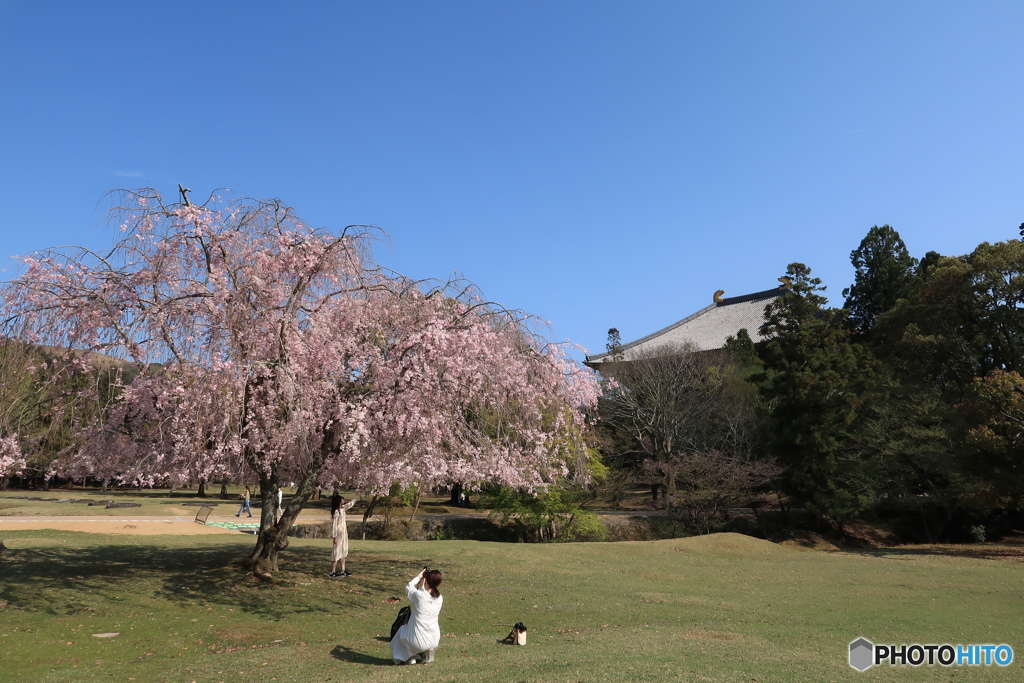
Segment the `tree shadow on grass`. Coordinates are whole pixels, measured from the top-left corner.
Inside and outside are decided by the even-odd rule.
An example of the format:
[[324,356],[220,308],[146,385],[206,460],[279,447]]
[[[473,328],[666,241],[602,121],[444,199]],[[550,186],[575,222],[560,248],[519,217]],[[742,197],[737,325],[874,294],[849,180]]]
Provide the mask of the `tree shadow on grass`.
[[52,546],[6,550],[0,558],[0,598],[11,608],[43,612],[60,616],[155,600],[187,609],[199,606],[220,606],[274,621],[299,614],[331,614],[346,610],[380,610],[382,623],[389,620],[393,597],[401,594],[409,559],[379,554],[354,553],[349,562],[358,576],[335,580],[325,575],[329,565],[328,547],[292,546],[282,553],[280,570],[269,582],[256,579],[242,569],[241,563],[249,551],[236,543],[208,543],[195,547],[167,546],[152,543]]
[[937,545],[902,546],[887,548],[875,548],[854,550],[836,551],[830,552],[891,559],[905,557],[940,556],[1018,562],[1024,562],[1024,547],[1005,544],[947,545]]

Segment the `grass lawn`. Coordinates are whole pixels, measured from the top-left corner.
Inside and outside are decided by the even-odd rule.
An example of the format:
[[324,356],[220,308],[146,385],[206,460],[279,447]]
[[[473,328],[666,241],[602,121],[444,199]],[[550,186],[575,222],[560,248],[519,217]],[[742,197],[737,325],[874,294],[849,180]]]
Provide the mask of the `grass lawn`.
[[[734,534],[650,542],[575,544],[504,544],[463,541],[401,542],[352,542],[351,579],[328,579],[328,542],[294,538],[271,584],[248,578],[230,564],[251,549],[253,536],[118,536],[55,531],[14,531],[3,534],[8,550],[0,554],[0,680],[235,681],[736,681],[1013,680],[1021,662],[1002,668],[875,667],[859,674],[846,664],[848,643],[861,635],[877,643],[1009,643],[1020,658],[1024,563],[897,550],[836,553],[801,551]],[[441,627],[444,634],[435,665],[393,667],[386,636],[407,579],[426,563],[446,571]],[[517,620],[528,624],[529,644],[520,648],[497,644]]]

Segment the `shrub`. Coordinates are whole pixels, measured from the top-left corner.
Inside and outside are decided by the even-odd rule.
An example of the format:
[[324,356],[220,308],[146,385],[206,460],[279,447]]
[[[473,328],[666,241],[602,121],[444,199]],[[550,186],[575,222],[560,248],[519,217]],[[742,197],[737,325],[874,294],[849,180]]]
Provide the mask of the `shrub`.
[[569,542],[591,542],[606,541],[608,537],[608,530],[596,514],[578,510],[557,540]]

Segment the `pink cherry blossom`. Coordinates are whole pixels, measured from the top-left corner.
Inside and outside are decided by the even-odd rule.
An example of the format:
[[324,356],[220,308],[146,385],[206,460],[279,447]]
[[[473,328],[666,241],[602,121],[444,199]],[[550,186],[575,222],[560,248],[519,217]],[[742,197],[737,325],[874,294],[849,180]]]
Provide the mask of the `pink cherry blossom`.
[[145,484],[207,481],[257,476],[265,496],[283,481],[299,482],[297,492],[277,525],[264,505],[263,531],[252,558],[257,568],[275,568],[277,551],[287,545],[286,531],[316,487],[340,484],[373,494],[385,491],[394,483],[430,487],[491,481],[528,489],[538,489],[570,471],[583,472],[585,411],[596,402],[599,389],[593,373],[568,358],[565,345],[549,344],[531,331],[529,316],[484,301],[463,282],[417,282],[387,271],[374,262],[370,247],[383,236],[374,228],[350,225],[338,234],[308,226],[277,200],[212,200],[205,205],[166,205],[154,191],[139,192],[123,219],[126,235],[108,254],[77,248],[45,251],[25,258],[25,272],[6,289],[7,316],[19,338],[71,349],[97,351],[134,363],[140,370],[102,420],[82,425],[81,445],[58,463],[59,470]]
[[19,474],[26,467],[26,461],[22,453],[18,440],[17,434],[12,434],[8,436],[0,438],[0,478]]

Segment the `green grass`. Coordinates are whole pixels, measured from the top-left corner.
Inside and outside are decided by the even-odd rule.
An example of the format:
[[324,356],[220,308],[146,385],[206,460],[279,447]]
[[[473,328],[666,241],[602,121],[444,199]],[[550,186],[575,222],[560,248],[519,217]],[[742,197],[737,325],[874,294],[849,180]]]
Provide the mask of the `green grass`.
[[[1019,667],[903,668],[875,667],[860,675],[846,664],[848,643],[861,635],[877,643],[1008,643],[1024,657],[1020,633],[1024,563],[946,556],[925,550],[826,553],[796,550],[733,534],[650,542],[533,545],[457,541],[352,543],[349,579],[328,579],[328,542],[295,538],[282,556],[282,569],[269,584],[246,577],[231,563],[251,549],[252,536],[134,537],[50,531],[5,532],[6,552],[0,554],[0,680],[53,681],[109,680],[168,681],[718,681],[729,682],[1011,680]],[[445,570],[442,642],[433,666],[393,667],[384,637],[397,610],[405,580],[425,564]],[[517,620],[528,624],[529,645],[520,649],[496,643]],[[121,634],[106,640],[91,635],[111,632]]]

